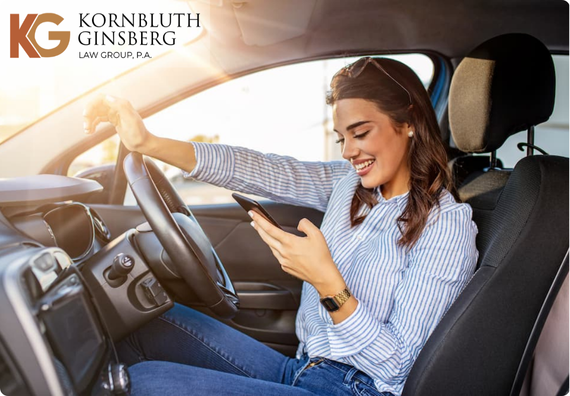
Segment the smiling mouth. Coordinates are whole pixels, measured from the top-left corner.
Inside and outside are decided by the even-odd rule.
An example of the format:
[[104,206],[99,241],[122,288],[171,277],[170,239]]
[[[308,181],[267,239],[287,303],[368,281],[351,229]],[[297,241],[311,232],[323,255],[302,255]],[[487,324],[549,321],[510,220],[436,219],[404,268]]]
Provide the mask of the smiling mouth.
[[370,166],[376,161],[374,160],[367,160],[367,161],[357,164],[353,165],[357,172],[359,172],[364,170]]

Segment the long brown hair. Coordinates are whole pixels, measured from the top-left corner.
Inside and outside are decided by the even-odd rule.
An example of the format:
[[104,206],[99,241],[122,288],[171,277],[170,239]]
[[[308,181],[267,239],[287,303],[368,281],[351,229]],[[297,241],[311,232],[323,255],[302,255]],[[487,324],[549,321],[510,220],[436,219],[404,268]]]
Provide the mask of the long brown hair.
[[[331,80],[331,90],[327,94],[326,103],[331,105],[342,99],[364,99],[374,103],[381,112],[389,116],[397,132],[401,134],[400,128],[406,123],[412,126],[415,135],[411,138],[407,158],[410,171],[410,188],[406,207],[397,220],[398,226],[402,235],[398,242],[400,246],[412,247],[419,238],[426,224],[428,216],[434,206],[439,206],[439,199],[444,189],[448,190],[459,203],[459,198],[453,183],[451,174],[447,165],[447,156],[434,110],[427,92],[422,83],[412,69],[400,62],[391,59],[375,58],[383,70],[368,64],[358,76],[352,76],[342,70]],[[371,208],[378,203],[373,189],[368,189],[359,184],[352,201],[350,213],[352,228],[364,221],[366,214],[360,215],[362,206]]]

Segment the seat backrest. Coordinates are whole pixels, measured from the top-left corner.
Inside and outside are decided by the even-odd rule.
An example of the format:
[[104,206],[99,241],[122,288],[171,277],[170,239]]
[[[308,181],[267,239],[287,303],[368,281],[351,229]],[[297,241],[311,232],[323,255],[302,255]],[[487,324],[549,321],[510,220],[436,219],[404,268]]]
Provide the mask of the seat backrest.
[[406,383],[403,395],[425,396],[430,395],[508,395],[518,370],[519,364],[540,309],[568,249],[568,159],[554,156],[535,156],[523,159],[516,166],[503,191],[489,223],[491,237],[480,260],[481,266],[465,289],[436,328],[417,359]]
[[[474,209],[474,219],[478,226],[479,269],[430,337],[411,370],[403,392],[403,396],[452,395],[506,395],[510,393],[531,333],[544,301],[568,250],[568,158],[553,156],[531,156],[519,161],[512,173],[492,170],[468,176],[461,189]],[[474,64],[467,58],[473,73],[465,78],[473,92],[456,84],[454,95],[466,95],[460,106],[450,107],[450,120],[462,118],[456,112],[480,114],[464,114],[462,122],[452,122],[452,132],[459,148],[467,152],[487,152],[496,150],[506,138],[517,131],[546,120],[551,113],[554,97],[554,70],[548,78],[536,77],[548,87],[529,87],[534,96],[521,102],[521,89],[511,89],[515,82],[508,73],[518,74],[516,85],[526,87],[527,81],[517,72],[518,64],[507,61],[512,69],[507,71],[500,66],[497,43],[510,43],[521,52],[516,57],[521,61],[521,53],[527,58],[529,49],[545,59],[544,46],[529,36],[516,34],[491,42],[490,49],[475,52]],[[519,39],[530,47],[522,49],[515,43]],[[496,112],[503,108],[505,120]],[[472,98],[482,92],[487,98]],[[473,76],[486,80],[477,84]],[[497,76],[503,76],[507,81],[501,81]]]
[[449,122],[455,146],[467,154],[454,159],[451,163],[453,173],[461,200],[470,204],[474,212],[474,219],[480,229],[477,248],[481,249],[487,244],[483,241],[488,239],[486,223],[490,217],[512,170],[503,168],[499,158],[496,167],[489,169],[490,162],[488,156],[474,156],[473,153],[492,153],[502,146],[509,136],[548,120],[554,108],[555,72],[551,54],[539,40],[526,34],[506,34],[488,40],[473,50],[460,64],[454,74],[449,94]]

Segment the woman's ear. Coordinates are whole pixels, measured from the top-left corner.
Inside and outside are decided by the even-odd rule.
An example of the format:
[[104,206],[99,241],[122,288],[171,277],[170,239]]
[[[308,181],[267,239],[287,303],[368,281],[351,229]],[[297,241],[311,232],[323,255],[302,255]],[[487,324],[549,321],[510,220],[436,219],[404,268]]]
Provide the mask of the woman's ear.
[[415,131],[414,126],[406,122],[405,121],[402,125],[401,123],[400,131],[404,133],[404,134],[408,134],[408,132],[413,131]]

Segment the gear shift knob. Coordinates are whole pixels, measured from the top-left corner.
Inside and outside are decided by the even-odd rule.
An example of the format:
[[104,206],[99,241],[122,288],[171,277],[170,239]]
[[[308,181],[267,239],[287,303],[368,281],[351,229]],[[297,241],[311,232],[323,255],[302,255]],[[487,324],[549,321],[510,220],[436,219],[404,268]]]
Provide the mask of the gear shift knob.
[[107,277],[111,280],[116,280],[120,278],[126,277],[132,270],[134,266],[134,260],[131,256],[120,253],[114,258],[113,263]]

